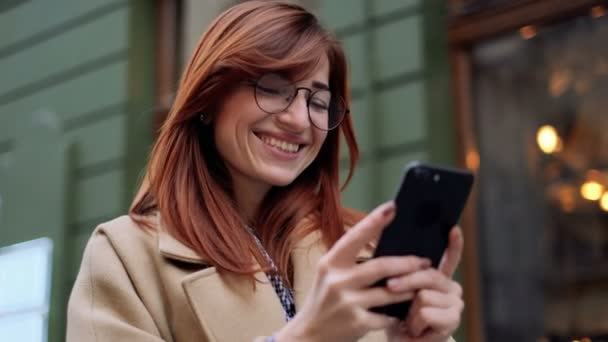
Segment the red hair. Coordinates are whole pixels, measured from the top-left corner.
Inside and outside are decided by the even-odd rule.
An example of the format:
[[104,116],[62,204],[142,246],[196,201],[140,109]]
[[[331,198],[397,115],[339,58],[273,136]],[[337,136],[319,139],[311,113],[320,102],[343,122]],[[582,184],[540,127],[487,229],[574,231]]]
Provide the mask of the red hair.
[[[182,77],[174,103],[160,131],[152,151],[143,182],[130,210],[130,216],[144,227],[153,228],[147,217],[158,211],[165,228],[171,235],[200,254],[210,259],[219,270],[251,275],[256,271],[251,256],[267,271],[269,266],[245,227],[249,222],[244,221],[236,206],[229,174],[214,145],[213,125],[200,124],[199,116],[203,112],[212,122],[215,110],[232,89],[231,85],[270,71],[284,72],[296,78],[304,78],[326,55],[330,65],[329,85],[333,95],[342,95],[348,106],[350,99],[346,58],[340,44],[320,25],[315,16],[296,5],[272,1],[248,1],[230,8],[216,19],[202,37]],[[342,207],[340,198],[339,167],[340,134],[344,135],[349,150],[350,170],[345,185],[351,179],[359,154],[349,113],[338,128],[330,131],[316,159],[288,186],[272,188],[264,198],[254,224],[266,249],[275,262],[283,279],[290,284],[291,272],[289,254],[297,240],[315,230],[321,230],[324,244],[330,247],[343,235],[345,226],[354,224],[360,217],[355,212]]]

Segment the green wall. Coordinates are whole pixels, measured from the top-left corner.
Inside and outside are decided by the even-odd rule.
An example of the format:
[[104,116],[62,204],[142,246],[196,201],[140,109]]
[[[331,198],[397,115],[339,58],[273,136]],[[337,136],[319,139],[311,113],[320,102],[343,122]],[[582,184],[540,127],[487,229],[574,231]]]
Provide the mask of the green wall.
[[[50,321],[50,341],[64,340],[65,304],[79,265],[84,244],[97,224],[126,212],[147,153],[152,134],[154,30],[153,2],[141,0],[58,0],[52,1],[30,0],[0,10],[0,104],[0,195],[4,204],[0,209],[0,247],[46,235],[53,238],[55,246]],[[48,205],[32,206],[32,198],[42,196]],[[34,125],[38,121],[51,120],[53,124]],[[35,184],[56,184],[42,189]],[[46,134],[51,135],[47,140],[40,137]],[[21,184],[17,192],[14,184]],[[38,220],[26,219],[34,215]]]

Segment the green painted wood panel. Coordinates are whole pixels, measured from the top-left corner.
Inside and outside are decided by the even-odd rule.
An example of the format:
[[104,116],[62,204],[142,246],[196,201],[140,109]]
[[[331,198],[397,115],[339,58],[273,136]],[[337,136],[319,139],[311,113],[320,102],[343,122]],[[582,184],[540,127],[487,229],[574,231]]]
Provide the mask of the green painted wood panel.
[[351,108],[355,133],[356,138],[359,145],[359,149],[362,155],[366,155],[370,153],[372,149],[371,122],[374,118],[369,111],[369,96],[363,96],[352,101],[352,108]]
[[11,152],[3,152],[5,153],[0,153],[0,169],[8,169],[10,162],[12,154]]
[[[353,125],[359,149],[361,155],[364,156],[370,153],[372,145],[370,134],[371,130],[369,122],[372,119],[368,112],[368,102],[367,97],[361,97],[351,102],[351,114],[353,122]],[[341,158],[343,159],[348,156],[348,151],[344,139],[341,146]]]
[[98,220],[102,217],[111,217],[127,211],[121,200],[124,189],[124,176],[125,170],[119,168],[90,178],[81,179],[77,180],[75,192],[75,214],[70,219],[70,224],[76,224],[79,222],[89,222]]
[[429,157],[431,162],[446,164],[456,164],[457,141],[456,137],[455,118],[452,108],[453,103],[452,92],[451,73],[449,59],[447,28],[447,10],[442,0],[430,0],[422,2],[422,9],[424,13],[424,28],[425,76],[426,102],[429,133]]
[[416,15],[375,28],[372,32],[373,55],[375,75],[374,73],[374,80],[383,80],[404,73],[418,71],[424,67],[423,63],[422,40],[422,22],[420,16]]
[[378,112],[374,115],[379,119],[381,133],[378,137],[378,142],[379,146],[384,147],[420,141],[426,139],[427,135],[427,114],[425,106],[425,91],[423,82],[411,82],[398,87],[382,91],[378,96],[379,100]]
[[[77,65],[84,64],[102,56],[106,56],[126,51],[128,44],[128,6],[104,15],[77,28],[4,58],[0,65],[0,74],[4,78],[0,85],[0,94],[4,94],[10,91],[50,77],[54,77]],[[105,37],[112,37],[112,39],[105,39]]]
[[365,0],[335,0],[327,1],[328,0],[321,2],[319,11],[322,22],[330,28],[337,30],[354,25],[361,24],[364,22],[366,16],[365,9]]
[[101,7],[117,3],[123,3],[126,1],[106,0],[53,0],[50,7],[48,1],[40,0],[30,0],[28,1],[22,1],[22,4],[7,11],[0,13],[0,30],[3,34],[0,37],[0,50],[8,46],[24,40],[65,23],[67,21],[86,14]]
[[157,29],[157,3],[146,0],[131,0],[129,44],[128,94],[129,98],[128,105],[127,138],[125,186],[122,195],[122,200],[127,204],[131,202],[142,174],[143,168],[146,164],[149,151],[151,147],[154,134],[153,123],[156,113],[156,69],[157,65],[156,54],[156,37],[154,33]]
[[122,113],[118,113],[99,121],[85,126],[69,132],[64,136],[70,141],[74,143],[75,161],[76,168],[80,168],[106,161],[112,161],[121,160],[126,152],[126,116]]
[[379,162],[379,190],[380,188],[379,197],[379,201],[385,201],[394,198],[405,166],[409,162],[414,160],[423,161],[427,161],[428,157],[427,152],[423,150],[419,151],[413,152],[391,157],[383,160]]
[[85,246],[91,236],[92,232],[96,227],[96,225],[86,224],[82,226],[79,226],[75,233],[72,233],[68,240],[68,243],[71,248],[71,252],[72,258],[68,262],[67,269],[67,273],[70,277],[66,277],[66,281],[68,282],[70,287],[72,287],[81,264],[81,261]]
[[[3,77],[0,85],[0,173],[15,165],[16,143],[24,139],[30,140],[31,131],[21,129],[20,118],[38,113],[54,113],[63,143],[70,144],[68,168],[70,180],[69,185],[61,187],[68,193],[68,200],[60,202],[68,208],[59,212],[65,215],[67,235],[59,238],[59,248],[66,257],[53,263],[60,269],[58,282],[53,286],[58,295],[52,306],[53,316],[51,320],[49,342],[64,341],[65,304],[80,262],[83,247],[97,224],[125,213],[133,193],[135,175],[139,174],[144,163],[152,134],[151,128],[154,87],[154,4],[146,0],[113,1],[95,0],[56,0],[52,2],[41,0],[30,0],[0,15],[0,31],[5,35],[4,27],[14,26],[19,32],[0,37],[0,73]],[[28,195],[11,195],[8,200],[28,200]],[[44,220],[46,213],[39,211],[40,220]],[[21,240],[26,236],[17,234],[14,239]],[[44,12],[53,18],[44,18]]]
[[[15,148],[10,154],[10,159],[3,171],[0,181],[0,193],[3,198],[3,219],[0,223],[0,227],[4,227],[1,234],[3,242],[11,244],[21,241],[18,236],[25,236],[28,240],[44,236],[45,232],[53,233],[64,228],[55,226],[58,222],[62,224],[64,219],[64,202],[60,201],[66,196],[67,167],[66,156],[67,145],[61,138],[56,123],[58,118],[51,113],[23,116],[20,123],[16,125],[20,138],[15,144]],[[42,216],[49,219],[49,225],[53,225],[53,229],[44,226],[45,222]]]
[[84,114],[94,112],[107,107],[126,102],[127,98],[127,60],[105,66],[89,73],[84,74],[78,77],[10,103],[0,106],[0,140],[7,138],[13,139],[14,131],[13,126],[19,116],[41,110],[53,111],[64,121],[78,118]]
[[51,295],[49,319],[49,341],[57,342],[62,340],[65,313],[66,293],[64,286],[66,251],[65,240],[67,196],[69,168],[67,153],[67,143],[62,139],[59,127],[59,118],[51,112],[23,115],[15,125],[19,139],[15,143],[14,149],[10,152],[11,159],[6,168],[0,169],[0,195],[3,199],[2,218],[0,222],[0,246],[42,237],[50,237],[53,241],[53,257]]
[[[354,176],[349,184],[342,194],[342,199],[345,206],[366,212],[373,208],[376,201],[371,190],[375,183],[372,177],[372,172],[370,163],[361,163],[355,171]],[[346,179],[347,173],[347,169],[343,168],[340,175],[342,183]]]
[[356,89],[363,89],[368,86],[370,80],[366,64],[368,63],[368,59],[366,51],[366,41],[368,33],[364,31],[363,33],[352,35],[342,40],[344,48],[349,64],[349,72],[351,88]]
[[371,0],[371,14],[374,16],[379,16],[393,13],[396,11],[407,9],[417,9],[421,1],[419,0]]

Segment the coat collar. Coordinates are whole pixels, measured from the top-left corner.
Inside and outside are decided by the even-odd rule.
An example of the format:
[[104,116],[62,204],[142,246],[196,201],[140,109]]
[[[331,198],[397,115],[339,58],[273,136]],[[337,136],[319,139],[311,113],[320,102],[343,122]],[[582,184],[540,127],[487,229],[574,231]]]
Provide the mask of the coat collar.
[[[285,314],[274,289],[264,272],[256,273],[255,291],[249,278],[231,273],[219,273],[215,267],[207,267],[186,276],[181,282],[188,302],[206,335],[213,341],[232,341],[249,340],[254,336],[266,336],[278,331],[285,323]],[[320,240],[322,235],[316,230],[297,243],[291,254],[294,271],[294,296],[297,311],[301,308],[314,279],[317,262],[327,250]],[[158,247],[160,254],[167,258],[189,263],[205,265],[211,264],[207,258],[202,257],[160,228],[158,235]],[[363,252],[359,257],[368,257],[370,252]]]
[[201,256],[191,249],[176,239],[164,230],[159,230],[158,237],[158,247],[160,254],[167,258],[180,261],[197,264],[211,264],[208,259]]

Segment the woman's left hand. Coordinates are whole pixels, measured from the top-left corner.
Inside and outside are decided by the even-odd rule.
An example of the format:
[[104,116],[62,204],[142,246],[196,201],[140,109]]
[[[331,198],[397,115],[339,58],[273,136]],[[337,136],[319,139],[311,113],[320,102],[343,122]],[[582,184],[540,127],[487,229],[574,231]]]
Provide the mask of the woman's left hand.
[[438,269],[430,268],[412,273],[397,279],[391,279],[387,285],[390,290],[397,291],[417,290],[407,318],[388,329],[387,334],[389,341],[412,342],[443,342],[448,341],[450,337],[459,326],[464,305],[462,298],[462,287],[452,277],[460,261],[463,248],[463,239],[462,232],[459,227],[455,227],[450,231],[448,247],[445,252]]

